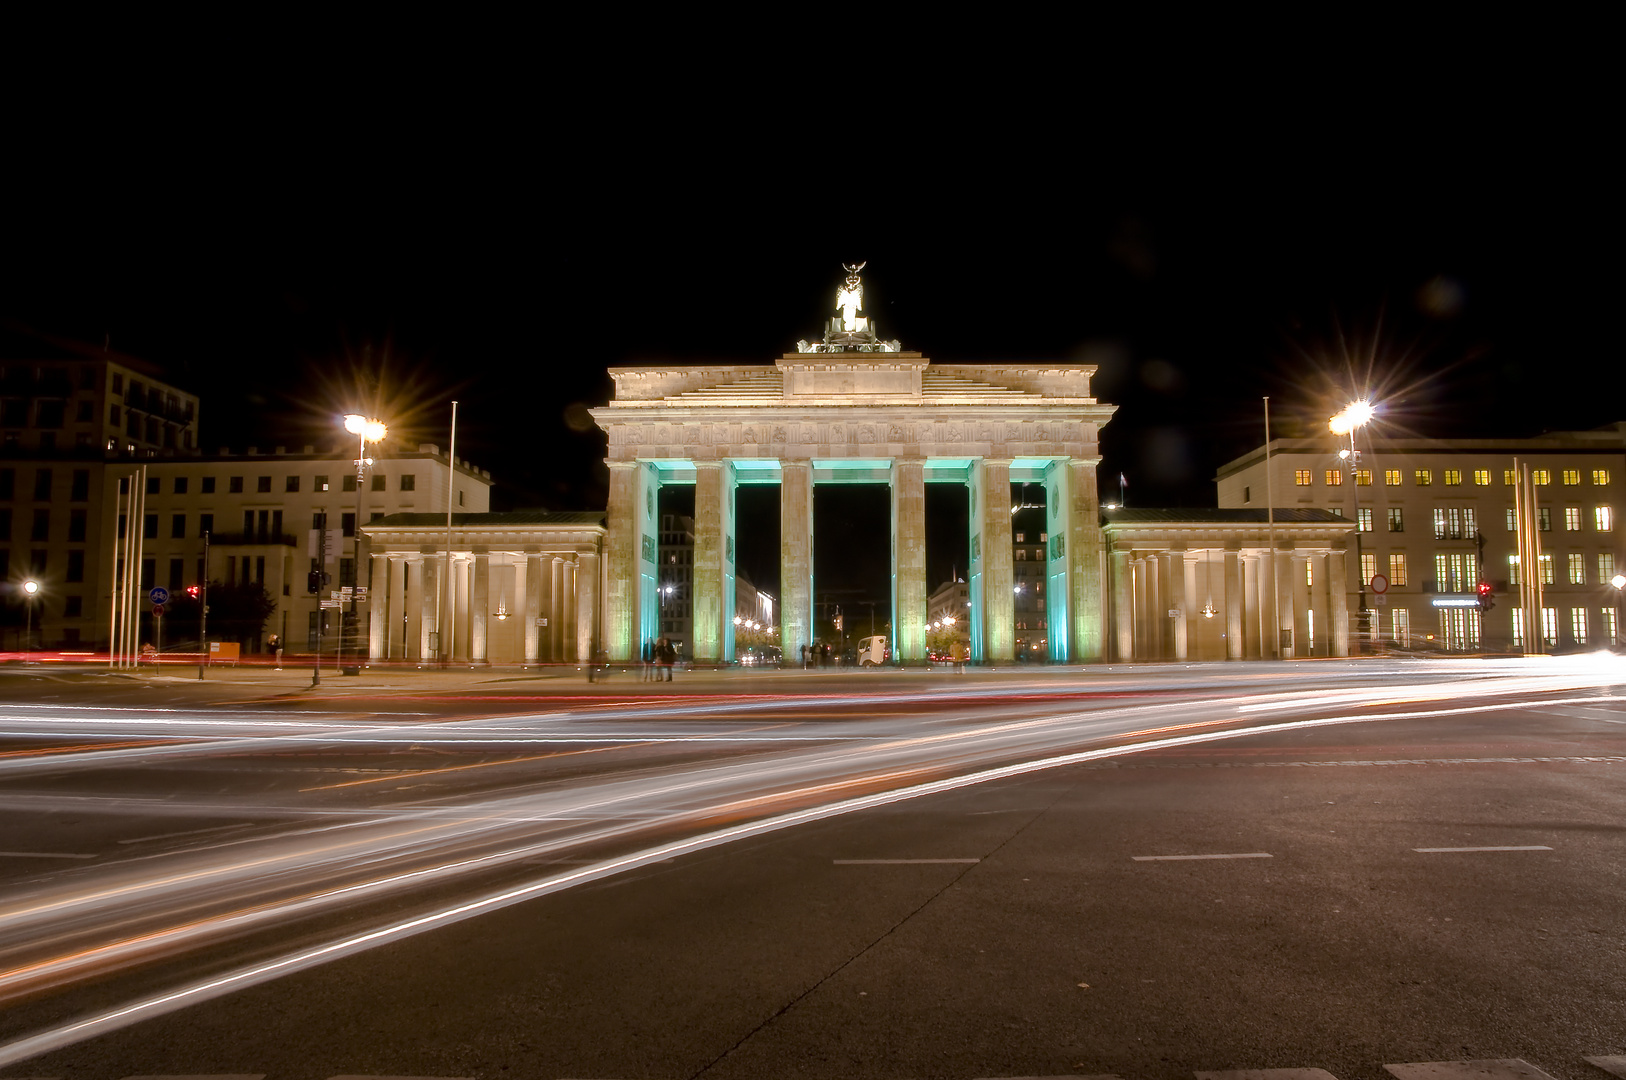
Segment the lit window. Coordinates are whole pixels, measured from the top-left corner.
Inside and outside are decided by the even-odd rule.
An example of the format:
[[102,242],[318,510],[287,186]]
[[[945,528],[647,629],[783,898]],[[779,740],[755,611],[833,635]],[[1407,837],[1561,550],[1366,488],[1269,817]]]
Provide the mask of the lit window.
[[1403,511],[1401,507],[1390,507],[1388,510],[1388,531],[1392,533],[1399,533],[1404,532]]
[[1598,579],[1600,583],[1610,582],[1615,573],[1615,561],[1613,553],[1600,553],[1598,557]]
[[1603,631],[1610,645],[1620,645],[1618,621],[1618,614],[1615,608],[1610,607],[1601,609]]
[[1581,512],[1580,507],[1564,507],[1564,523],[1565,531],[1581,531]]
[[1393,636],[1396,642],[1404,647],[1409,645],[1409,611],[1404,608],[1397,608],[1391,610],[1391,624]]
[[1568,583],[1573,584],[1585,584],[1585,574],[1584,570],[1585,560],[1584,555],[1579,553],[1570,553],[1567,558],[1568,570]]
[[1597,469],[1592,471],[1592,481],[1594,485],[1608,485],[1610,482],[1610,474],[1608,469]]
[[1372,472],[1368,469],[1356,470],[1356,482],[1357,486],[1372,486]]
[[1372,508],[1359,508],[1357,511],[1358,530],[1362,532],[1374,532]]
[[1014,542],[1021,543],[1025,541],[1025,533],[1021,532],[1014,533]]
[[1430,486],[1432,483],[1432,474],[1431,470],[1420,469],[1415,471],[1415,482],[1417,486]]
[[1505,510],[1506,531],[1511,532],[1516,531],[1516,519],[1514,509],[1509,508]]
[[1551,509],[1548,507],[1538,507],[1538,527],[1539,531],[1551,531]]
[[1523,621],[1522,608],[1516,608],[1511,611],[1512,627],[1512,642],[1515,648],[1523,648]]
[[1538,555],[1539,580],[1541,584],[1554,584],[1553,556],[1546,553]]
[[1612,508],[1606,505],[1595,506],[1595,530],[1602,532],[1612,531]]
[[1531,473],[1535,486],[1546,486],[1550,485],[1550,471],[1545,469],[1534,469]]
[[1307,586],[1314,586],[1312,560],[1306,559],[1304,563],[1305,569],[1305,582]]
[[1504,486],[1513,486],[1517,484],[1517,478],[1516,471],[1512,469],[1506,469],[1504,472]]
[[1327,486],[1341,486],[1343,482],[1344,478],[1342,471],[1334,469],[1328,469],[1325,474],[1325,482]]
[[1462,482],[1462,470],[1452,469],[1443,470],[1443,482],[1445,486],[1460,486]]
[[1542,608],[1542,622],[1543,636],[1548,646],[1557,645],[1557,608]]
[[1516,555],[1508,555],[1509,571],[1509,581],[1511,585],[1523,585],[1520,556]]
[[1562,471],[1562,482],[1566,487],[1580,484],[1580,475],[1579,470],[1573,469],[1567,469]]
[[1405,553],[1391,553],[1389,557],[1389,578],[1392,586],[1405,586],[1407,582],[1407,562]]
[[1473,478],[1475,486],[1488,486],[1490,483],[1490,471],[1487,469],[1477,469],[1473,471]]
[[1584,645],[1587,641],[1587,627],[1586,608],[1571,608],[1571,626],[1573,639],[1577,645]]
[[1401,470],[1397,469],[1389,469],[1384,472],[1386,486],[1399,486],[1401,483]]
[[1376,555],[1372,553],[1362,553],[1360,557],[1361,584],[1369,586],[1376,571]]
[[1310,470],[1295,470],[1295,486],[1309,486],[1311,483],[1311,474]]

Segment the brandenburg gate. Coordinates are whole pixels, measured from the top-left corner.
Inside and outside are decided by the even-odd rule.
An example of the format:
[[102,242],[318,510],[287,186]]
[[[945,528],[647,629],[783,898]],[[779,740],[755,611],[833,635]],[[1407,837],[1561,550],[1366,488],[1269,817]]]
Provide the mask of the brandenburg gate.
[[693,485],[695,492],[691,657],[700,664],[732,661],[736,532],[735,491],[744,483],[780,486],[780,644],[787,659],[812,640],[814,627],[813,498],[815,485],[886,483],[891,490],[892,655],[904,663],[926,661],[927,608],[925,484],[960,484],[968,501],[970,636],[974,661],[1011,662],[1015,645],[1011,484],[1043,485],[1046,510],[1046,611],[1050,658],[1058,662],[1101,658],[1104,646],[1102,534],[1096,491],[1099,431],[1116,409],[1091,397],[1092,365],[941,365],[878,338],[862,310],[861,266],[849,267],[823,338],[764,366],[631,367],[611,369],[615,398],[591,414],[607,434],[610,488],[607,518],[603,643],[610,661],[636,660],[643,642],[658,636],[657,493],[664,485]]

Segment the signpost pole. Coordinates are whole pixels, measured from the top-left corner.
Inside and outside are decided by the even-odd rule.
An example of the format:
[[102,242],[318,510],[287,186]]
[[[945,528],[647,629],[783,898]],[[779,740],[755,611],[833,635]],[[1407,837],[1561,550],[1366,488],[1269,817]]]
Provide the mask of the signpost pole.
[[207,599],[210,533],[205,531],[203,537],[203,567],[200,584],[200,651],[198,680],[203,681],[208,652],[207,627],[208,604]]

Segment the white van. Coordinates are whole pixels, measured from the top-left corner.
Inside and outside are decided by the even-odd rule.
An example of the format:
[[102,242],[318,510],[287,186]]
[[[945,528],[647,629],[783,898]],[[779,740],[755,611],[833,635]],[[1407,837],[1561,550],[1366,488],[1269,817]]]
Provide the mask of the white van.
[[860,640],[857,651],[857,662],[860,667],[884,665],[889,659],[889,639],[883,635],[864,638]]

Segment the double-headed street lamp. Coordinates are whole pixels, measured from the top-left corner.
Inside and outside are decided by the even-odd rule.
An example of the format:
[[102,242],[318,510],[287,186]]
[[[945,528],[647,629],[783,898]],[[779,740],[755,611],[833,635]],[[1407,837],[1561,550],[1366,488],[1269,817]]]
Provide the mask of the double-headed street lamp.
[[[1339,450],[1339,457],[1348,463],[1354,519],[1357,561],[1355,569],[1358,587],[1358,618],[1359,636],[1363,641],[1369,634],[1367,610],[1365,606],[1365,578],[1358,496],[1360,455],[1355,445],[1355,431],[1372,419],[1375,409],[1369,401],[1362,400],[1351,403],[1329,420],[1329,430],[1336,435],[1349,435],[1350,448]],[[1356,653],[1361,651],[1359,641]]]
[[[380,421],[357,414],[348,414],[343,417],[345,429],[359,438],[358,457],[355,461],[357,501],[353,532],[354,548],[354,569],[349,612],[353,632],[359,639],[359,618],[357,612],[358,588],[361,575],[361,529],[363,505],[363,495],[366,471],[374,462],[366,453],[366,446],[369,442],[380,443],[387,435],[387,426]],[[359,656],[354,667],[345,669],[341,659],[341,671],[346,674],[359,674],[361,664]]]

